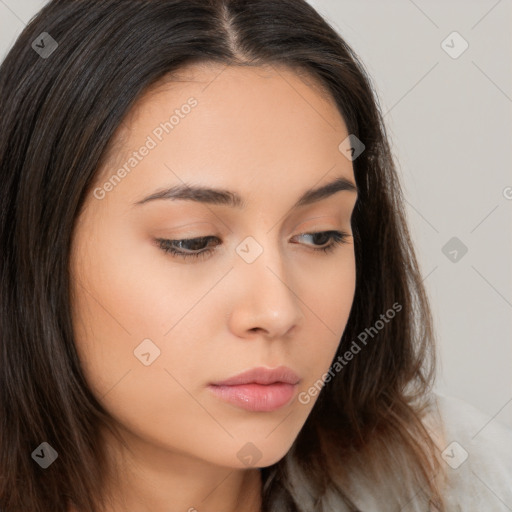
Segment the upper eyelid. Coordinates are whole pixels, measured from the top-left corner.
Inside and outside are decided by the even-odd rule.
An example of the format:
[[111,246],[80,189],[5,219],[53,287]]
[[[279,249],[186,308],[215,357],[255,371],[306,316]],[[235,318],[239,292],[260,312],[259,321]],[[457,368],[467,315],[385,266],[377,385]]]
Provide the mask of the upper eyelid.
[[[344,229],[330,228],[332,229],[312,230],[303,230],[292,236],[309,235],[322,234],[324,233],[335,232],[343,234],[351,235],[351,233],[347,233]],[[209,239],[213,238],[220,239],[220,236],[214,235],[201,235],[197,236],[181,238],[167,238],[166,240],[174,242],[185,241],[192,241],[204,239]]]
[[[348,230],[342,225],[346,223],[343,217],[319,215],[315,217],[310,217],[294,225],[292,231],[296,231],[298,225],[303,224],[313,223],[327,225],[334,221],[337,224],[342,224],[339,226],[326,227],[318,229],[307,227],[297,233],[298,234],[307,234],[322,233],[328,231],[338,231],[345,232]],[[192,231],[194,225],[201,224],[206,224],[210,226],[203,229],[207,231],[212,231],[208,234],[200,235],[192,235],[188,236],[184,234],[178,239],[179,234],[174,238],[168,237],[167,239],[174,241],[187,240],[191,240],[203,238],[210,236],[214,236],[221,237],[220,230],[216,229],[210,222],[195,222],[191,224],[187,223],[177,227],[177,228],[185,226],[190,227],[190,231]],[[351,222],[350,219],[348,229],[352,230]],[[329,217],[327,221],[321,222],[327,217]],[[212,235],[215,230],[219,234]],[[228,228],[231,234],[232,230]]]

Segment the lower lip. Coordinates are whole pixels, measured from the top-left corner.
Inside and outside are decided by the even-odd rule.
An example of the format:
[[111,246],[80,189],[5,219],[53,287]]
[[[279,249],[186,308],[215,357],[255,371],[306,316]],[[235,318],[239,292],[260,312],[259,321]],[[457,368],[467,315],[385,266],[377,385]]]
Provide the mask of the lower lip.
[[288,404],[294,395],[297,385],[285,383],[277,383],[266,385],[251,383],[248,384],[232,386],[220,385],[210,385],[209,388],[215,395],[232,404],[246,410],[256,412],[270,412],[278,409]]

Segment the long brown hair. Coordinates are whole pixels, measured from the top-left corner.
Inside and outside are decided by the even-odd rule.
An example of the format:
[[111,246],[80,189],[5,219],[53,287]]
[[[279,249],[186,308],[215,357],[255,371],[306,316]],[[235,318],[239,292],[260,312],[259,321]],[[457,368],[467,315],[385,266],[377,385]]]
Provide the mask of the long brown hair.
[[[388,493],[381,510],[397,510],[414,496],[443,510],[442,498],[434,477],[441,471],[434,443],[422,422],[429,399],[435,371],[434,335],[430,310],[406,222],[401,191],[381,113],[371,81],[356,54],[336,32],[305,0],[52,0],[37,14],[20,35],[0,67],[0,338],[0,509],[10,512],[66,511],[71,502],[80,512],[101,510],[107,466],[98,436],[100,425],[109,425],[110,417],[88,388],[75,350],[70,310],[69,252],[75,221],[123,118],[145,90],[185,65],[207,60],[233,66],[278,64],[311,74],[336,103],[349,131],[365,144],[365,150],[352,162],[359,195],[352,218],[356,261],[356,288],[353,306],[336,356],[342,356],[365,331],[368,339],[364,349],[328,381],[290,451],[278,463],[262,469],[264,511],[294,511],[357,510],[354,496],[356,480],[369,482],[365,493]],[[57,461],[44,471],[30,455],[45,441],[58,453]],[[395,304],[396,319],[382,322],[382,318]]]

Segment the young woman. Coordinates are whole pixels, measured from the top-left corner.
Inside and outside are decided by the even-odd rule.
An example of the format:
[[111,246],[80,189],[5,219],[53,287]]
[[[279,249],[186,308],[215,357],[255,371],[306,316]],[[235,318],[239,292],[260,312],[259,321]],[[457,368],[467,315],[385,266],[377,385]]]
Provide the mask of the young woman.
[[406,223],[402,198],[382,119],[370,81],[355,53],[304,0],[106,0],[102,2],[55,0],[47,4],[23,31],[0,68],[0,242],[1,246],[0,455],[0,509],[7,512],[351,511],[502,510],[512,509],[512,432],[466,405],[432,393],[435,359],[433,322]]

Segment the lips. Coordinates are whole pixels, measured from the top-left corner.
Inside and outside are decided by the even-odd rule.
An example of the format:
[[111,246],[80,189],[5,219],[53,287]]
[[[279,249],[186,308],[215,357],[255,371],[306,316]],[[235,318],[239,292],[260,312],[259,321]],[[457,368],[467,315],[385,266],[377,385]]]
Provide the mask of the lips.
[[269,369],[262,367],[252,369],[225,380],[213,383],[208,386],[209,390],[218,398],[235,406],[253,412],[271,412],[289,404],[297,389],[300,378],[289,368],[283,366],[273,369]]

